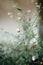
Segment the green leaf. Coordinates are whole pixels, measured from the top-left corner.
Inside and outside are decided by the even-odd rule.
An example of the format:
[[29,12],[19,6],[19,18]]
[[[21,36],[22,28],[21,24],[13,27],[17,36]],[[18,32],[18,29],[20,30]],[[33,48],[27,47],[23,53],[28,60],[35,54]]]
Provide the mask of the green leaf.
[[18,6],[16,6],[16,8],[18,11],[22,11],[22,9]]

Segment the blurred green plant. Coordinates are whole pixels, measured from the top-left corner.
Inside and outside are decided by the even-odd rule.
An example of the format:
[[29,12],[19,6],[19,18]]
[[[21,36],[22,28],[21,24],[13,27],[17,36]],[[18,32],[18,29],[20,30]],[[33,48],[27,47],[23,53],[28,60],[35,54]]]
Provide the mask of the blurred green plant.
[[[0,65],[43,65],[43,41],[38,37],[37,39],[35,37],[37,34],[36,35],[34,34],[33,29],[34,27],[36,27],[37,24],[35,25],[37,19],[38,22],[40,18],[39,18],[39,15],[35,16],[35,20],[32,23],[30,19],[28,19],[28,17],[29,15],[27,15],[29,13],[25,12],[25,13],[22,12],[22,9],[18,7],[15,8],[20,11],[22,14],[20,22],[22,20],[22,29],[23,29],[23,33],[20,33],[21,31],[17,33],[20,33],[18,36],[15,37],[17,38],[18,41],[17,42],[13,42],[16,43],[18,45],[14,48],[13,46],[11,52],[9,52],[9,49],[6,50],[6,54],[5,51],[4,52],[3,45],[2,44],[0,45]],[[35,38],[37,40],[37,42],[36,41],[35,42],[33,38]],[[31,39],[33,39],[32,43],[30,43]],[[27,21],[27,19],[29,20]],[[1,42],[4,43],[4,42]],[[27,17],[27,19],[26,18]],[[35,26],[34,26],[35,25]],[[34,41],[34,42],[33,41]],[[10,42],[9,43],[10,43]]]

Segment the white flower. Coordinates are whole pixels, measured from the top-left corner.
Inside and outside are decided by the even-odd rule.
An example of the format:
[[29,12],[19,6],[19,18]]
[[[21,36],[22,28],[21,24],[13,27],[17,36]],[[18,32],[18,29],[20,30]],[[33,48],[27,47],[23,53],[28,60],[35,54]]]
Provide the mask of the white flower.
[[17,28],[17,32],[20,32],[20,30],[21,29]]
[[32,60],[35,61],[36,59],[36,57],[34,56],[32,56]]
[[33,28],[33,33],[36,34],[38,33],[38,28],[36,27]]
[[18,20],[21,20],[21,17],[18,17]]
[[30,44],[33,44],[37,42],[38,41],[34,38],[33,37],[30,41]]
[[8,15],[11,15],[13,13],[9,12],[8,11]]

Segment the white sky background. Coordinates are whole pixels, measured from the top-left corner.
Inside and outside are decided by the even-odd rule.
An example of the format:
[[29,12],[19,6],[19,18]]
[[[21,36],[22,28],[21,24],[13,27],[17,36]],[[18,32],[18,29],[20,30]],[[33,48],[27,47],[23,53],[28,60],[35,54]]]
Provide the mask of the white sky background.
[[4,29],[2,31],[10,32],[11,33],[16,34],[17,30],[16,32],[16,29],[19,28],[19,24],[14,21],[16,20],[9,19],[3,20],[5,19],[1,20],[0,25],[0,29]]

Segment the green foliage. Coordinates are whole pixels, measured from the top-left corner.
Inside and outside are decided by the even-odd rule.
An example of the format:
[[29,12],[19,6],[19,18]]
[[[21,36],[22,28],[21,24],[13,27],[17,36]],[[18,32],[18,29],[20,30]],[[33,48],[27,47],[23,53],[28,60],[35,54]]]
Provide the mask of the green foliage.
[[[30,22],[29,19],[27,23],[26,16],[27,16],[25,12],[25,15],[24,12],[22,15],[24,16],[21,17],[22,19],[23,24],[22,25],[23,33],[16,37],[18,41],[13,43],[19,44],[14,48],[12,46],[12,49],[10,53],[8,48],[6,51],[6,54],[5,51],[2,49],[3,47],[4,46],[0,45],[2,47],[0,50],[0,65],[43,65],[43,41],[42,40],[38,38],[37,41],[38,44],[37,45],[35,41],[33,44],[30,44],[30,40],[33,38],[35,38],[35,34],[33,32],[33,30],[32,30],[35,23],[38,17],[38,19],[39,19],[38,15],[36,19],[35,17],[35,21],[32,23],[28,23]],[[22,11],[23,10],[19,7],[15,8],[20,11]],[[33,62],[32,56],[35,56],[36,57],[34,61]],[[2,43],[4,43],[3,41]],[[31,24],[33,25],[30,25]],[[10,43],[10,42],[9,41],[9,43]],[[21,13],[22,13],[22,12],[21,12]]]

